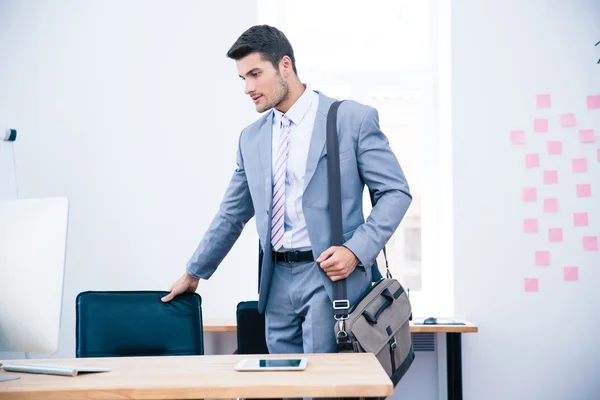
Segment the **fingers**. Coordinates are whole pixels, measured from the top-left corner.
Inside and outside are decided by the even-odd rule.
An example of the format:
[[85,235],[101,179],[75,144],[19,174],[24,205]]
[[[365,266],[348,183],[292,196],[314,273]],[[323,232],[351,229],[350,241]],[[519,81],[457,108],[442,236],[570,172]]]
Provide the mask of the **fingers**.
[[327,271],[332,268],[336,267],[338,263],[338,261],[335,257],[331,257],[321,263],[320,266],[323,270]]
[[327,274],[330,279],[335,282],[336,281],[347,278],[350,274],[351,273],[347,270],[343,270],[343,271],[333,273],[329,273]]
[[161,301],[166,303],[167,302],[171,301],[175,296],[174,292],[171,289],[171,292],[167,295],[161,298]]
[[[320,266],[325,272],[332,281],[336,281],[347,278],[351,274],[354,269],[355,265],[353,261],[349,260],[344,256],[343,252],[336,252],[320,264]],[[332,249],[328,249],[324,254],[328,252],[328,251]]]
[[317,263],[321,263],[325,261],[334,254],[337,248],[336,246],[332,246],[326,250],[318,257],[316,261]]
[[323,252],[317,260],[317,262],[320,262],[320,267],[326,272],[329,277],[339,275],[344,273],[345,268],[342,262],[339,258],[336,253],[338,247],[332,246]]
[[346,267],[341,262],[332,258],[323,263],[321,267],[325,272],[329,274],[343,271]]
[[349,274],[349,269],[339,259],[338,261],[335,256],[330,258],[320,265],[324,271],[325,271],[329,278],[333,281],[346,278]]
[[179,280],[171,285],[170,290],[169,288],[170,293],[167,295],[161,298],[162,303],[163,302],[168,302],[174,299],[177,295],[181,293],[181,292],[178,288],[178,284]]
[[330,279],[334,282],[347,278],[348,275],[336,275],[334,276],[330,276]]
[[333,281],[335,281],[347,278],[353,271],[355,269],[350,265],[339,262],[338,264],[326,270],[328,277]]

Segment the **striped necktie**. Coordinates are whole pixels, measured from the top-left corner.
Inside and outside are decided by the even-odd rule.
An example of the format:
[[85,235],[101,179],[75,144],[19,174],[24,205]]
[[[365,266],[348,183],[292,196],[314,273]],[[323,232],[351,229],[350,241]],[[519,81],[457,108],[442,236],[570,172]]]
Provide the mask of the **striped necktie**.
[[272,203],[272,219],[271,242],[275,251],[281,248],[283,244],[283,237],[285,232],[284,225],[285,218],[284,215],[285,210],[284,206],[285,202],[285,186],[287,167],[287,162],[289,151],[291,125],[290,127],[291,120],[283,114],[281,122],[282,126],[280,131],[279,144],[276,157]]

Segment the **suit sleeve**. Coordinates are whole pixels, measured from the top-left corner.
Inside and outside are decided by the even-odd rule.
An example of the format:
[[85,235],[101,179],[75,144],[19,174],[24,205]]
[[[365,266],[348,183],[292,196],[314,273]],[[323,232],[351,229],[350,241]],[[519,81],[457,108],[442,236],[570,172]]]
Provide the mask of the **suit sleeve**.
[[189,274],[197,278],[208,279],[212,275],[238,239],[245,225],[254,215],[254,209],[246,177],[241,149],[241,134],[237,155],[237,167],[234,172],[217,213],[188,263],[186,269]]
[[358,227],[352,237],[343,245],[351,250],[365,267],[373,265],[377,256],[394,233],[408,209],[412,201],[408,184],[397,158],[390,148],[388,140],[379,127],[379,118],[376,110],[369,107],[360,127],[357,145],[357,159],[360,175],[370,190],[374,191],[374,196],[376,203],[366,221]]

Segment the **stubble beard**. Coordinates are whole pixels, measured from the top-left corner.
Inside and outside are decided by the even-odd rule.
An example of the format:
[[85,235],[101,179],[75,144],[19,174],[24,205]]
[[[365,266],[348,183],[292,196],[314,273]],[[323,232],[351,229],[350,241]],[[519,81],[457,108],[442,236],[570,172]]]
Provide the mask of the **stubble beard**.
[[278,106],[279,104],[287,99],[289,94],[289,87],[287,83],[281,76],[282,75],[278,74],[278,79],[277,90],[274,94],[273,98],[267,99],[267,103],[263,106],[259,105],[256,106],[257,112],[261,113],[265,111]]

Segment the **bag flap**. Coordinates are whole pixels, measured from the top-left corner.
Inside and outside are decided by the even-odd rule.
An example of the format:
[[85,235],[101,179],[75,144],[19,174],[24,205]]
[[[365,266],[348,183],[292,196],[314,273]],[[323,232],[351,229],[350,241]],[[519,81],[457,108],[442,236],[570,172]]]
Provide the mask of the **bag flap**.
[[[385,284],[381,284],[374,288],[355,308],[352,314],[352,318],[349,329],[352,334],[366,351],[378,354],[384,346],[388,344],[390,339],[404,324],[409,323],[409,319],[412,311],[410,302],[406,293],[398,281],[394,279],[389,279]],[[391,334],[387,333],[391,330]]]

